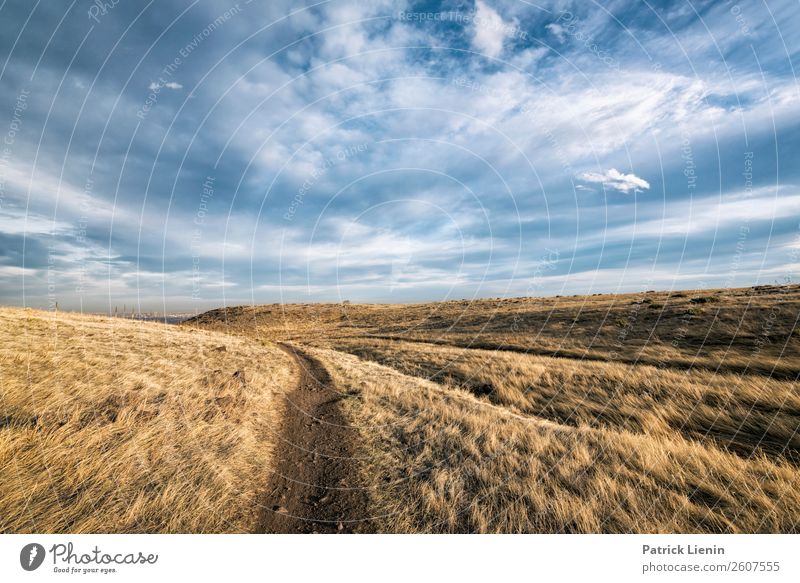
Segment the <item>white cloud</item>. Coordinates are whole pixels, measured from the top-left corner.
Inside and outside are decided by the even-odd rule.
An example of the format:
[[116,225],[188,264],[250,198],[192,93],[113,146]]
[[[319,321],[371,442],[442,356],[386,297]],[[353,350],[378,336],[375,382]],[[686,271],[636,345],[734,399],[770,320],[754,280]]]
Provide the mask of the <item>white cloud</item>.
[[565,38],[565,29],[560,24],[556,23],[552,23],[545,26],[545,29],[552,33],[557,38],[559,42],[563,42]]
[[649,189],[650,185],[647,181],[633,174],[624,174],[613,168],[602,173],[592,172],[586,172],[578,174],[577,178],[583,182],[596,183],[602,184],[604,188],[610,188],[624,193],[637,192]]
[[475,26],[473,40],[473,45],[476,50],[491,57],[496,57],[502,52],[504,42],[511,28],[507,23],[505,23],[498,13],[484,3],[479,0],[476,3]]
[[14,235],[20,235],[24,234],[28,236],[37,235],[45,235],[67,232],[73,227],[69,223],[40,215],[33,212],[28,212],[23,209],[18,209],[10,208],[5,210],[0,211],[0,233]]
[[723,196],[716,195],[671,202],[662,215],[638,221],[634,224],[605,231],[604,236],[611,240],[626,240],[634,229],[637,237],[684,237],[692,234],[715,233],[725,230],[736,230],[736,226],[751,225],[760,222],[772,222],[783,217],[791,216],[795,209],[800,208],[800,194],[791,186],[777,190],[775,186],[767,186],[748,192],[727,193]]
[[178,90],[183,88],[183,85],[179,83],[170,81],[162,85],[156,82],[151,82],[148,88],[151,91],[159,91],[162,87],[167,88],[173,90]]

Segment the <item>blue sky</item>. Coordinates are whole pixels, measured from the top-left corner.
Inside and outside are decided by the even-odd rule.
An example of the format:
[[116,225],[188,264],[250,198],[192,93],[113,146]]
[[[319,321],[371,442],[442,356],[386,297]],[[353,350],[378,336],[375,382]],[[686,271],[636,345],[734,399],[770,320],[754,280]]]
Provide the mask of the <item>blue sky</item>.
[[797,256],[800,251],[800,88],[797,83],[800,13],[796,2],[354,2],[335,0],[310,4],[276,1],[41,2],[6,0],[0,6],[0,303],[105,312],[123,304],[145,310],[189,310],[253,302],[337,300],[403,302],[456,298],[567,294],[748,285],[797,279]]

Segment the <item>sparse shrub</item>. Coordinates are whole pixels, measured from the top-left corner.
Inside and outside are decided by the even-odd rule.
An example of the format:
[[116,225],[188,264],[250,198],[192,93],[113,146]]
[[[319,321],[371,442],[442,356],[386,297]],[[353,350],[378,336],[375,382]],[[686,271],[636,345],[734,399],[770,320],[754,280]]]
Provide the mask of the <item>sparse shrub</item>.
[[719,303],[720,298],[713,296],[702,296],[698,297],[692,298],[689,301],[694,304]]

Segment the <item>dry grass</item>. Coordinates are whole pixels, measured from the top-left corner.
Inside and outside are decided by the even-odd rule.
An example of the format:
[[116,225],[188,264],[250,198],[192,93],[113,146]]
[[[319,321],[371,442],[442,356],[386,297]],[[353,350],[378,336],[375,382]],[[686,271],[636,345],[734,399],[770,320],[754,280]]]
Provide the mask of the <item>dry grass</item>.
[[295,341],[320,359],[349,399],[341,400],[346,413],[361,432],[356,445],[376,527],[385,532],[797,532],[800,528],[800,333],[800,286],[768,286],[760,288],[557,298],[463,301],[413,305],[272,305],[214,310],[178,327],[103,318],[0,309],[0,532],[223,532],[251,530],[270,469],[270,455],[281,408],[279,397],[295,383],[291,360],[272,343],[277,340]]
[[603,427],[653,435],[679,434],[686,438],[708,441],[744,455],[763,453],[772,456],[784,456],[800,463],[800,393],[796,382],[770,379],[760,375],[742,376],[730,373],[717,374],[703,370],[680,371],[670,368],[536,356],[524,354],[367,339],[353,339],[337,343],[338,348],[395,368],[404,373],[463,388],[494,403],[521,414],[530,415],[573,426]]
[[800,370],[800,286],[792,285],[726,290],[707,290],[576,297],[497,299],[410,305],[279,305],[229,308],[204,314],[192,324],[258,339],[282,339],[309,345],[347,394],[347,412],[361,430],[361,455],[377,526],[385,532],[797,532],[800,527],[800,397],[797,381]]
[[143,322],[2,308],[0,318],[0,532],[248,532],[254,525],[257,497],[269,475],[270,454],[282,392],[292,385],[292,364],[281,350],[232,336]]
[[570,358],[656,366],[675,369],[700,368],[713,371],[756,374],[796,381],[800,366],[800,285],[755,287],[751,288],[560,297],[467,300],[407,305],[309,304],[246,306],[209,311],[191,323],[206,328],[244,334],[264,339],[277,339],[331,346],[346,338],[389,339]]
[[386,532],[796,532],[800,527],[800,472],[787,462],[758,457],[747,460],[714,447],[673,436],[638,435],[622,430],[576,428],[521,415],[480,400],[468,392],[401,374],[392,369],[332,350],[316,349],[311,352],[325,364],[341,388],[350,395],[346,409],[361,430],[364,481],[370,486],[371,509],[379,528]]

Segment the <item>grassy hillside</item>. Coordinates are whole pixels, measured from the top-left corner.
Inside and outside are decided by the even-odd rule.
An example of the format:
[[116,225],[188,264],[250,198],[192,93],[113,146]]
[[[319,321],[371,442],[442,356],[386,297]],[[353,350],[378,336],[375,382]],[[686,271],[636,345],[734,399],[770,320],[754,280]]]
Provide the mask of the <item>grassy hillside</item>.
[[0,310],[0,532],[239,532],[252,530],[257,517],[256,501],[269,474],[270,457],[283,393],[292,383],[292,364],[282,351],[243,338],[152,323],[16,309]]
[[188,323],[206,328],[250,334],[263,339],[280,339],[322,343],[334,347],[339,340],[354,337],[426,342],[460,347],[510,351],[578,359],[652,365],[662,368],[699,368],[743,374],[756,373],[795,380],[800,369],[800,285],[732,289],[561,297],[467,300],[410,305],[306,304],[243,306],[209,311]]
[[380,517],[377,528],[386,532],[796,532],[800,527],[800,471],[786,460],[759,455],[747,459],[700,441],[684,439],[675,434],[639,434],[618,428],[565,425],[535,416],[521,415],[481,399],[468,392],[402,374],[392,369],[332,350],[318,349],[312,351],[327,367],[347,398],[347,410],[360,430],[364,480],[370,487],[371,515]]
[[587,361],[531,355],[522,353],[459,348],[419,343],[350,339],[339,344],[339,349],[395,368],[405,374],[433,380],[448,387],[461,388],[518,414],[529,415],[567,425],[617,429],[652,435],[678,434],[688,439],[709,442],[746,456],[761,453],[789,458],[800,462],[800,392],[796,382],[772,379],[759,375],[743,375],[695,370],[682,371],[670,368],[612,362]]
[[[329,402],[347,431],[348,470],[368,492],[364,529],[385,532],[800,532],[800,386],[799,286],[742,289],[399,305],[331,304],[239,307],[210,311],[179,326],[18,309],[0,309],[0,532],[244,532],[256,530],[266,511],[280,512],[300,501],[312,510],[330,495],[295,501],[299,488],[286,487],[270,505],[264,505],[279,443],[292,445],[283,428],[296,428],[298,443],[317,443],[329,420],[313,418],[288,397],[299,385],[301,361],[324,367],[338,392]],[[284,446],[286,468],[318,463],[320,452]],[[293,343],[299,356],[295,363],[275,342]]]
[[359,454],[376,529],[391,532],[800,532],[800,334],[800,286],[764,286],[756,288],[595,296],[463,301],[410,305],[273,305],[230,308],[207,313],[187,324],[262,340],[287,340],[304,347],[326,367],[345,396],[345,411],[360,433]]

